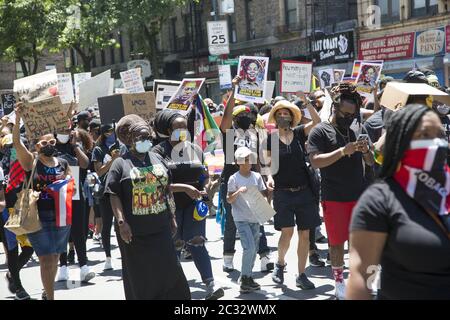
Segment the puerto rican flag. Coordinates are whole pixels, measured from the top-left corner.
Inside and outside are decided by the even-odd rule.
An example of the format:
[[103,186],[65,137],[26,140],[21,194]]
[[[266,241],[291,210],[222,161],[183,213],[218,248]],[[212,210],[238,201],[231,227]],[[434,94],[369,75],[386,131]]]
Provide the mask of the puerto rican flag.
[[47,186],[49,192],[53,197],[55,202],[56,216],[56,226],[61,227],[66,226],[70,226],[72,223],[72,198],[74,193],[75,183],[74,178],[69,178],[71,179],[58,180]]

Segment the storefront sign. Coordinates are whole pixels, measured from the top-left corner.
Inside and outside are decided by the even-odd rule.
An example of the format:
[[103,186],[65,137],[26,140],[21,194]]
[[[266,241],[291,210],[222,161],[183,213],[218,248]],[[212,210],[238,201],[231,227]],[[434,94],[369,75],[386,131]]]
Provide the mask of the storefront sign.
[[362,60],[385,60],[383,61],[391,60],[412,58],[414,47],[414,32],[399,35],[363,40],[359,41],[359,59]]
[[353,31],[349,32],[345,32],[337,33],[323,37],[324,38],[313,40],[311,43],[311,45],[314,63],[316,65],[323,65],[339,63],[346,62],[354,58]]
[[418,57],[423,57],[439,55],[443,55],[445,52],[445,41],[446,36],[444,28],[440,28],[429,30],[421,32],[416,32],[415,57],[420,58]]

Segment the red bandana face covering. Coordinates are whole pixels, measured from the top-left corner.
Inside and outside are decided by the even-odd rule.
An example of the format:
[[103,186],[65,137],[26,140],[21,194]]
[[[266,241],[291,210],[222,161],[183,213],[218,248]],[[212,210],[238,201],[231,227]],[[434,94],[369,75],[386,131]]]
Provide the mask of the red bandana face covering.
[[446,165],[448,149],[448,143],[441,139],[434,139],[432,140],[420,140],[412,141],[410,149],[406,151],[403,158],[399,169],[394,176],[395,181],[400,184],[404,191],[422,207],[429,212],[433,214],[438,215],[441,220],[448,221],[450,205],[450,168]]

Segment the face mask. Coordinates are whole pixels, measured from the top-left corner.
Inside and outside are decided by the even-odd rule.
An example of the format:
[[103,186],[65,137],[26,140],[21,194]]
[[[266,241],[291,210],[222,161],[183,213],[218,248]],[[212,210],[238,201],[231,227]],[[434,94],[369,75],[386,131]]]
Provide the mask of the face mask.
[[150,140],[144,140],[142,141],[137,141],[135,145],[135,148],[137,152],[143,154],[149,152],[152,146],[152,142],[151,144]]
[[241,116],[236,119],[236,123],[238,127],[239,128],[244,130],[248,130],[249,129],[252,122],[252,120],[250,117],[246,116]]
[[354,117],[343,117],[337,116],[336,119],[336,123],[339,128],[345,129],[349,129],[352,124],[354,120]]
[[444,105],[438,105],[436,108],[437,112],[441,115],[444,116],[448,114],[450,110],[450,106]]
[[49,144],[44,147],[41,147],[40,152],[41,153],[45,156],[49,157],[54,156],[57,152],[56,147]]
[[108,148],[114,144],[116,140],[115,135],[116,134],[114,134],[110,135],[110,136],[106,138],[105,143]]
[[450,168],[446,165],[448,149],[448,144],[445,140],[436,138],[431,140],[420,140],[412,141],[409,149],[405,153],[400,163],[400,167],[393,177],[409,196],[415,200],[418,204],[427,210],[440,216],[446,215],[448,211],[446,199],[450,191]]
[[277,126],[280,128],[288,128],[290,127],[292,122],[292,118],[290,117],[279,116],[276,120]]
[[68,143],[70,139],[70,135],[62,134],[57,134],[57,139],[60,143],[64,144]]

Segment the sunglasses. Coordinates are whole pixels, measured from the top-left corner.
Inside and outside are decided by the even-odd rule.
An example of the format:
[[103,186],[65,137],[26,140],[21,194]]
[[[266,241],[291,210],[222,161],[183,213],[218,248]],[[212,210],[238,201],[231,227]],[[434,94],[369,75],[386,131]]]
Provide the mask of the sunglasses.
[[43,147],[44,147],[50,144],[50,145],[55,146],[57,141],[55,140],[57,139],[53,139],[49,140],[42,140],[37,143],[38,144]]

